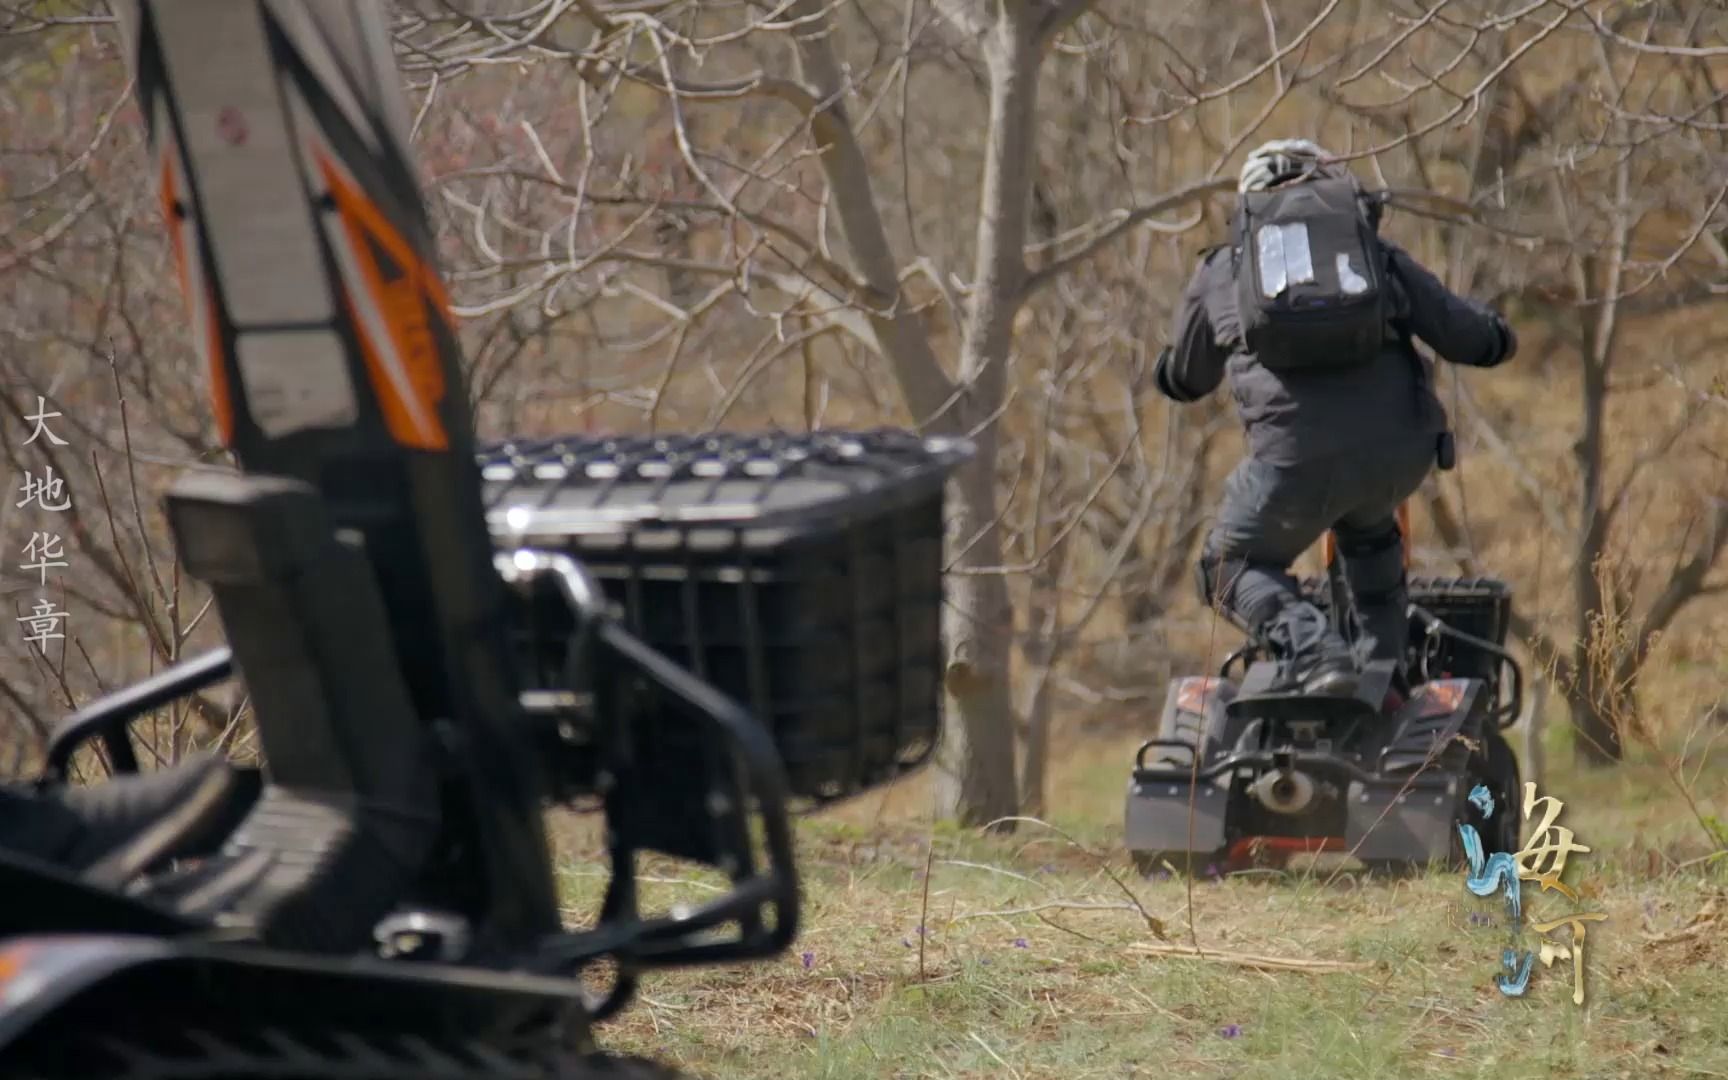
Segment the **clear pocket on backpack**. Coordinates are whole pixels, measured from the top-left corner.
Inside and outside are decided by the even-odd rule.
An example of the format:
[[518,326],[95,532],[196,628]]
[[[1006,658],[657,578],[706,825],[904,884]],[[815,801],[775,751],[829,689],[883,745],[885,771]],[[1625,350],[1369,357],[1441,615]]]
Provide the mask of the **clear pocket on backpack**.
[[1261,226],[1256,235],[1260,288],[1265,299],[1275,299],[1291,285],[1315,283],[1315,275],[1309,233],[1304,223]]
[[1341,252],[1336,255],[1335,264],[1341,292],[1349,296],[1357,296],[1367,292],[1370,286],[1369,280],[1357,272],[1351,264],[1349,252]]

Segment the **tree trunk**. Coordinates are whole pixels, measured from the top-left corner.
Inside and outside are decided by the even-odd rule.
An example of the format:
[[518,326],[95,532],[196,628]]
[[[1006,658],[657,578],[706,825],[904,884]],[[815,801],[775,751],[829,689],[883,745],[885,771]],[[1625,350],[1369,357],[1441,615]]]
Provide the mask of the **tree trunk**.
[[1627,718],[1617,714],[1624,706],[1613,701],[1610,695],[1590,692],[1591,677],[1584,676],[1580,685],[1570,690],[1566,696],[1576,739],[1575,756],[1582,764],[1609,765],[1619,760],[1621,752],[1620,725]]
[[1544,672],[1537,670],[1532,672],[1526,692],[1527,696],[1524,716],[1521,723],[1522,735],[1521,772],[1523,780],[1543,785],[1546,780],[1546,756],[1543,742],[1546,723],[1546,714],[1551,680]]
[[[1046,783],[1051,727],[1054,716],[1053,670],[1060,661],[1067,632],[1063,624],[1063,579],[1069,546],[1065,539],[1045,553],[1043,561],[1033,572],[1026,613],[1028,632],[1023,650],[1030,686],[1022,713],[1025,718],[1025,759],[1021,769],[1020,794],[1022,814],[1041,817],[1046,809]],[[1042,495],[1054,498],[1058,492],[1049,489]]]
[[1004,5],[983,45],[990,76],[991,109],[977,231],[976,265],[959,372],[959,412],[977,447],[977,456],[957,474],[957,498],[950,522],[950,541],[966,552],[955,568],[989,568],[985,573],[958,573],[949,578],[949,603],[944,612],[949,650],[946,684],[949,706],[939,760],[938,812],[973,825],[1014,814],[1018,808],[1015,732],[1009,685],[1013,611],[1002,567],[1002,540],[995,469],[999,441],[996,424],[1005,397],[1014,318],[1021,302],[1026,273],[1024,255],[1031,184],[1037,76],[1041,58],[1036,24],[1021,8]]
[[[999,572],[952,574],[948,579],[943,617],[948,653],[945,682],[948,703],[938,764],[938,813],[973,826],[1015,814],[1018,810],[1015,732],[1009,689],[1013,612],[1005,577]],[[999,568],[1002,563],[994,460],[998,438],[992,428],[976,437],[978,456],[956,474],[956,498],[949,520],[948,547],[952,551],[971,545],[961,566]]]
[[1604,679],[1614,679],[1619,664],[1612,673],[1596,670],[1606,662],[1600,654],[1611,645],[1618,628],[1602,624],[1610,612],[1602,578],[1610,521],[1603,505],[1604,416],[1608,387],[1606,364],[1600,358],[1610,346],[1601,334],[1603,327],[1587,326],[1581,383],[1583,429],[1574,447],[1580,474],[1580,522],[1572,570],[1575,605],[1572,683],[1567,692],[1575,731],[1575,755],[1581,765],[1609,765],[1621,758],[1620,738],[1610,709],[1615,695],[1612,686],[1597,686]]
[[1641,718],[1638,702],[1637,688],[1643,650],[1630,650],[1618,656],[1610,652],[1611,647],[1600,644],[1592,651],[1587,643],[1574,649],[1571,684],[1565,690],[1577,742],[1575,753],[1581,763],[1596,765],[1612,764],[1620,759],[1626,734],[1637,734]]
[[[1576,737],[1575,756],[1581,765],[1608,765],[1621,759],[1617,690],[1624,661],[1611,650],[1622,628],[1611,624],[1603,560],[1610,536],[1613,508],[1604,503],[1606,405],[1619,332],[1618,301],[1633,223],[1629,215],[1630,173],[1624,156],[1616,165],[1614,201],[1611,205],[1610,235],[1594,319],[1586,306],[1581,317],[1583,365],[1581,382],[1583,429],[1574,448],[1580,467],[1579,541],[1573,566],[1576,603],[1574,679],[1573,717]],[[1599,257],[1586,254],[1575,261],[1576,292],[1580,303],[1589,303]],[[1610,681],[1597,692],[1596,683],[1603,678]],[[1613,619],[1626,615],[1616,604]]]

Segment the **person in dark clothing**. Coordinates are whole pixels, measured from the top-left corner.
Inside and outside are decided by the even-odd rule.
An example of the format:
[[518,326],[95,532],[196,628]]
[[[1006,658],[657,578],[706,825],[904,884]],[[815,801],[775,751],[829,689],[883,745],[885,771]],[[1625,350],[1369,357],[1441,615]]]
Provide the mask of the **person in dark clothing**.
[[[1517,338],[1502,315],[1449,289],[1398,245],[1377,236],[1386,296],[1383,342],[1370,361],[1352,366],[1269,367],[1244,343],[1235,243],[1204,252],[1175,314],[1171,343],[1159,356],[1154,379],[1161,393],[1176,403],[1194,402],[1211,393],[1228,374],[1238,415],[1246,429],[1248,453],[1229,476],[1198,565],[1202,595],[1287,660],[1291,676],[1308,692],[1354,695],[1363,658],[1402,661],[1407,642],[1408,611],[1402,537],[1395,514],[1434,465],[1448,426],[1444,410],[1432,389],[1432,366],[1414,349],[1417,338],[1449,363],[1492,368],[1514,356]],[[1363,633],[1356,652],[1300,594],[1289,567],[1329,529],[1334,531]],[[1320,147],[1305,141],[1279,141],[1255,149],[1242,170],[1241,197],[1325,178],[1348,180],[1349,173]],[[1312,259],[1303,232],[1299,264],[1310,282],[1325,259]],[[1341,253],[1339,274],[1360,285]]]

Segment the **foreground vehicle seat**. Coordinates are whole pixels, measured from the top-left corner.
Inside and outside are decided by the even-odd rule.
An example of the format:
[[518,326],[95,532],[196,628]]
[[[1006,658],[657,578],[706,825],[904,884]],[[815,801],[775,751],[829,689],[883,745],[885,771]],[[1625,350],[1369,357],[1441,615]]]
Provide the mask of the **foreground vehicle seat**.
[[151,882],[144,896],[180,915],[282,948],[326,952],[360,948],[419,872],[439,825],[438,791],[430,735],[420,723],[402,675],[372,567],[357,538],[336,535],[316,489],[300,481],[264,476],[193,474],[180,479],[168,497],[168,516],[188,572],[211,587],[241,675],[248,685],[267,772],[256,800],[217,854],[194,869]]

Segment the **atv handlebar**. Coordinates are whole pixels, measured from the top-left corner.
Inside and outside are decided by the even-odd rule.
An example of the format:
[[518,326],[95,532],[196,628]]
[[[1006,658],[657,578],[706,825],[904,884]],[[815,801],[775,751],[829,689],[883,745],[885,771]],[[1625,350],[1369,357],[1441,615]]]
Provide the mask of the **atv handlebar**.
[[1220,666],[1219,677],[1226,680],[1231,679],[1230,669],[1238,663],[1243,664],[1244,673],[1248,664],[1260,650],[1258,643],[1250,640],[1228,655]]
[[1176,739],[1155,739],[1149,739],[1140,746],[1135,757],[1135,764],[1136,772],[1148,771],[1144,759],[1146,752],[1150,749],[1156,748],[1177,749],[1185,751],[1189,757],[1189,767],[1192,772],[1193,762],[1197,755],[1195,746],[1191,743]]

